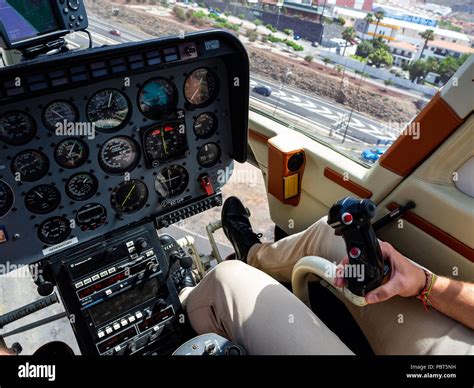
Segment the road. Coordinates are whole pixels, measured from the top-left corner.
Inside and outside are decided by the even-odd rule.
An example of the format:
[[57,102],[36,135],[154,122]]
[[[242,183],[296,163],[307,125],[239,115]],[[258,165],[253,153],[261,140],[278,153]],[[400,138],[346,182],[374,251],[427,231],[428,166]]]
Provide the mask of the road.
[[[251,89],[257,85],[266,85],[271,87],[273,91],[270,97],[266,97],[251,91],[251,97],[280,109],[288,112],[292,115],[315,123],[327,130],[333,129],[342,118],[348,118],[351,110],[338,106],[334,103],[305,93],[294,88],[283,86],[275,81],[252,74],[250,82]],[[89,16],[89,29],[94,41],[94,46],[110,45],[153,38],[153,36],[116,25]],[[353,111],[350,123],[347,129],[347,136],[352,139],[371,144],[376,144],[378,140],[387,141],[392,141],[397,138],[397,134],[384,133],[380,130],[384,124]],[[67,39],[78,45],[87,46],[89,41],[85,35],[77,33]],[[115,36],[109,33],[114,28],[121,32],[121,36]],[[339,131],[345,130],[345,124]]]

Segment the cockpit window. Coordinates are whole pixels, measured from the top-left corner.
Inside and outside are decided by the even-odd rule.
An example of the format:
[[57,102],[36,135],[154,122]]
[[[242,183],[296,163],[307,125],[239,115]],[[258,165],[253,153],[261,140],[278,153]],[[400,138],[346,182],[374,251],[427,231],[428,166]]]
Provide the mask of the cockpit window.
[[[89,0],[90,28],[97,44],[112,44],[174,34],[182,34],[202,29],[216,28],[225,29],[238,36],[248,51],[251,71],[250,90],[250,105],[252,110],[273,118],[293,130],[300,132],[369,167],[374,164],[398,137],[402,133],[412,136],[420,136],[416,122],[408,124],[448,80],[473,51],[468,35],[454,22],[440,24],[430,18],[405,20],[382,11],[374,12],[364,3],[356,9],[343,8],[327,2],[295,1],[278,2],[274,0],[255,2],[204,1],[197,3],[166,0],[113,2]],[[78,34],[70,39],[72,44],[86,45],[84,39]]]

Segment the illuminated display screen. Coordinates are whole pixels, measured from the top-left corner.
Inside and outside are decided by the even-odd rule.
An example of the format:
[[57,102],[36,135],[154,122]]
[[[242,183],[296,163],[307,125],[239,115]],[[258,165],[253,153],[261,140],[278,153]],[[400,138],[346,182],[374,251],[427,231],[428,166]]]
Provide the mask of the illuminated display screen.
[[124,292],[116,296],[109,299],[105,303],[101,303],[90,308],[89,312],[96,326],[99,326],[106,322],[122,315],[129,310],[155,297],[158,293],[160,289],[160,284],[159,279],[155,278],[135,287],[129,291]]
[[10,41],[14,43],[36,37],[59,29],[58,24],[49,0],[0,0],[0,20],[3,24]]
[[82,299],[94,293],[112,285],[121,280],[125,279],[126,275],[125,276],[125,272],[121,272],[100,282],[94,284],[86,288],[85,288],[78,292],[78,295],[80,299]]

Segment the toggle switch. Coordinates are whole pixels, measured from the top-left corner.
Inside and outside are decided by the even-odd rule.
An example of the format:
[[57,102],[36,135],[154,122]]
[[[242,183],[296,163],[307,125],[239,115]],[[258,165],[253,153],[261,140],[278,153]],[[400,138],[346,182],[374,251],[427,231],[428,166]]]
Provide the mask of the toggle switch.
[[203,190],[209,196],[214,194],[215,192],[210,178],[208,174],[203,174],[201,175],[200,175],[198,180],[199,180],[201,187]]

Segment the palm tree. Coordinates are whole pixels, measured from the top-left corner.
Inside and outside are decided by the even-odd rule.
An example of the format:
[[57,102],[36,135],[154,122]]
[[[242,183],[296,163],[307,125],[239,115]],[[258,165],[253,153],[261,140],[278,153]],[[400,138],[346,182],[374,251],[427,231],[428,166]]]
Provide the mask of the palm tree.
[[434,39],[434,31],[430,29],[428,29],[423,32],[419,33],[419,34],[424,40],[424,44],[423,48],[421,52],[420,58],[424,57],[423,56],[423,54],[427,46],[428,42],[429,41],[433,41]]
[[353,41],[354,40],[356,36],[356,32],[353,27],[347,27],[342,33],[342,37],[346,42],[345,46],[344,47],[343,54],[342,54],[344,57],[348,43]]
[[374,36],[375,38],[377,34],[377,30],[380,22],[383,20],[384,16],[384,12],[382,11],[376,11],[374,15],[376,21],[376,25],[374,33]]
[[367,33],[368,29],[370,25],[370,24],[374,22],[374,15],[372,13],[368,13],[365,17],[364,19],[366,23],[365,29],[365,33]]

